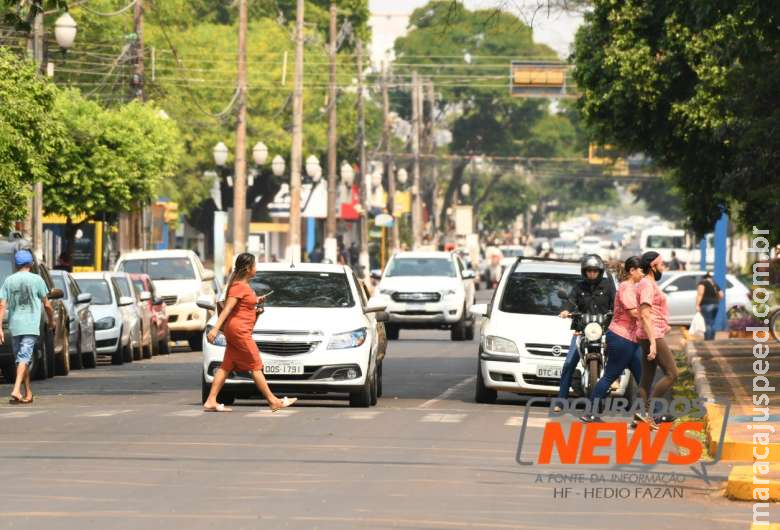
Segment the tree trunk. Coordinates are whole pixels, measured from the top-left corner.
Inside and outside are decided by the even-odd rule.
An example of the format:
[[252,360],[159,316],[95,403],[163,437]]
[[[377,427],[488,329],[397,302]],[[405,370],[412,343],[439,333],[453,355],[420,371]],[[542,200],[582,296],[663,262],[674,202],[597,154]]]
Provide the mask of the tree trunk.
[[472,204],[473,208],[473,216],[476,221],[479,217],[479,212],[482,205],[488,197],[497,183],[498,183],[504,174],[500,171],[493,175],[481,195],[477,199],[476,194],[476,187],[472,187],[472,193],[475,198]]
[[465,169],[471,160],[461,160],[452,167],[452,177],[449,182],[443,198],[443,203],[439,226],[446,231],[448,225],[447,210],[452,204],[456,192],[461,186]]

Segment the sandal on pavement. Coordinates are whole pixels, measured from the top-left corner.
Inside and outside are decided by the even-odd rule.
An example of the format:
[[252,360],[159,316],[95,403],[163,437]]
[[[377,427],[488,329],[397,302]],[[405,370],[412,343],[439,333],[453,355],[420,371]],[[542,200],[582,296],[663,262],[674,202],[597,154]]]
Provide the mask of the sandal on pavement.
[[298,398],[289,398],[285,396],[286,397],[283,397],[281,401],[281,405],[277,407],[272,407],[271,410],[274,413],[279,411],[284,408],[286,408],[292,406],[296,401],[297,403]]
[[206,412],[231,412],[233,408],[225,407],[225,405],[220,403],[215,406],[217,407],[205,407],[202,409]]
[[9,404],[13,405],[17,405],[25,403],[23,400],[14,396],[10,396],[9,400]]
[[23,404],[32,404],[34,401],[34,396],[33,396],[28,399],[22,399],[21,402]]

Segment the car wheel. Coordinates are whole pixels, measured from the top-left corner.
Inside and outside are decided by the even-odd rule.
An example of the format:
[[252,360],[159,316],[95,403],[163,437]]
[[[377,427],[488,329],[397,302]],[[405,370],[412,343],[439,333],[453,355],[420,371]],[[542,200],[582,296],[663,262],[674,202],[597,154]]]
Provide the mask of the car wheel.
[[137,347],[133,349],[133,360],[135,361],[139,361],[143,359],[144,357],[144,348],[141,342],[140,343],[141,339],[139,337],[139,343]]
[[475,323],[473,319],[468,322],[465,328],[464,336],[465,340],[470,341],[474,339],[475,331]]
[[151,359],[153,355],[153,336],[154,335],[150,336],[150,341],[149,345],[146,346],[142,346],[141,351],[142,349],[142,357],[145,359]]
[[56,362],[56,356],[54,346],[54,340],[53,331],[47,329],[44,336],[45,348],[46,376],[46,378],[51,378],[55,376]]
[[122,365],[124,362],[124,358],[125,348],[121,345],[122,330],[120,329],[119,336],[117,340],[117,346],[116,351],[112,353],[111,360],[112,365]]
[[69,374],[70,368],[69,338],[70,337],[66,334],[63,344],[63,350],[61,355],[56,358],[56,375],[61,376],[65,376]]
[[203,343],[203,336],[201,332],[196,332],[191,335],[189,339],[188,338],[189,345],[192,351],[202,351]]
[[49,359],[48,344],[47,338],[43,334],[43,340],[39,340],[35,349],[33,358],[31,375],[31,379],[36,380],[44,380],[48,378]]
[[5,366],[0,369],[2,372],[3,377],[6,384],[14,384],[16,377],[16,368],[14,364],[10,366]]
[[122,356],[124,363],[132,363],[134,359],[132,344],[132,341],[129,337],[127,345],[122,348],[123,352]]
[[378,389],[379,381],[379,377],[375,368],[374,374],[372,378],[372,382],[370,396],[370,405],[375,406],[378,401],[379,387]]
[[478,403],[486,403],[493,404],[497,399],[497,391],[486,387],[483,377],[481,367],[478,363],[475,396],[475,401]]
[[377,397],[382,397],[383,393],[383,362],[379,362],[378,366]]
[[460,341],[464,340],[466,332],[466,327],[465,314],[464,318],[460,321],[452,326],[450,332],[452,342],[453,341]]
[[372,392],[374,374],[372,373],[367,379],[363,386],[357,391],[350,394],[349,399],[349,403],[351,407],[361,407],[363,408],[371,406]]
[[166,355],[170,353],[170,332],[168,331],[165,336],[160,343],[158,350],[161,354]]
[[96,340],[93,332],[93,336],[90,351],[83,353],[82,357],[83,361],[83,365],[87,368],[96,368],[97,363]]
[[83,360],[81,348],[81,344],[82,340],[80,330],[77,336],[76,348],[77,352],[72,357],[71,355],[70,364],[73,369],[79,370],[83,369]]
[[151,332],[151,337],[150,341],[151,343],[150,347],[152,356],[156,356],[160,354],[160,350],[159,349],[161,341],[157,340],[158,331],[156,326],[153,326]]
[[400,329],[397,325],[389,324],[385,324],[385,328],[386,336],[388,340],[398,340],[400,335]]

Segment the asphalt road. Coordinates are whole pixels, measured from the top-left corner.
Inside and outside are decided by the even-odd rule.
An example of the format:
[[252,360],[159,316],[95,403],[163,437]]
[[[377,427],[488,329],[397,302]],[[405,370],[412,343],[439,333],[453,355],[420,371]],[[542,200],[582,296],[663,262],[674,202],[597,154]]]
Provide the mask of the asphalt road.
[[[641,475],[639,467],[536,465],[522,466],[514,462],[524,401],[506,395],[494,406],[473,403],[477,342],[453,343],[446,332],[402,331],[401,341],[391,342],[385,364],[384,395],[375,409],[350,409],[344,400],[323,401],[305,400],[293,409],[272,415],[261,402],[238,401],[232,413],[201,413],[199,354],[186,351],[118,367],[104,366],[36,384],[36,403],[27,409],[0,404],[0,529],[253,529],[470,529],[679,529],[684,528],[731,529],[750,528],[751,506],[723,500],[718,489],[729,468],[717,465],[713,484],[708,485],[685,466],[658,466],[653,472],[677,472],[676,489],[662,488],[637,496],[635,480],[663,475]],[[529,456],[538,450],[547,409],[534,407],[524,445]],[[631,495],[625,499],[584,498],[588,495],[610,496],[610,489]],[[567,498],[555,497],[555,488],[571,487]],[[683,498],[653,498],[659,495],[681,494]],[[576,482],[561,483],[563,473]],[[591,473],[605,481],[590,483]],[[629,472],[613,480],[612,472]]]

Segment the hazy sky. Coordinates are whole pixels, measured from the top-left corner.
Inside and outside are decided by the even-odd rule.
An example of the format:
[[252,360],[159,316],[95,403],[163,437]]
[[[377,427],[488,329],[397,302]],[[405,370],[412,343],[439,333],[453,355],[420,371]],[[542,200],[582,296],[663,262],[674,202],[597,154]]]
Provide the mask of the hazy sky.
[[[550,45],[563,59],[567,56],[577,28],[583,20],[579,14],[554,12],[548,16],[546,9],[537,9],[539,4],[543,4],[546,0],[463,0],[463,4],[470,9],[490,9],[502,4],[510,6],[509,10],[519,15],[522,20],[533,25],[534,41]],[[369,0],[369,6],[372,16],[370,22],[372,33],[371,54],[375,65],[383,59],[387,50],[391,49],[396,38],[403,35],[406,31],[409,16],[413,10],[428,4],[427,0]]]

